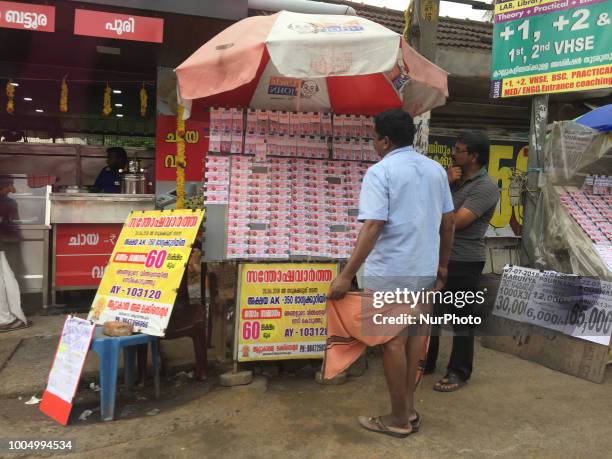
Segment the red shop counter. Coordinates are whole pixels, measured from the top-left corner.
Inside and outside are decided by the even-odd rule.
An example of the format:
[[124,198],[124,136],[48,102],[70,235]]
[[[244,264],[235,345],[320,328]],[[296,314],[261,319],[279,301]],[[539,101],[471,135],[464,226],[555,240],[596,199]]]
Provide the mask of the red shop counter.
[[78,290],[97,289],[124,222],[131,211],[152,210],[155,206],[154,195],[91,194],[87,193],[56,193],[50,195],[50,219],[53,231],[52,242],[52,266],[50,292],[51,305],[56,305],[56,292],[63,290]]

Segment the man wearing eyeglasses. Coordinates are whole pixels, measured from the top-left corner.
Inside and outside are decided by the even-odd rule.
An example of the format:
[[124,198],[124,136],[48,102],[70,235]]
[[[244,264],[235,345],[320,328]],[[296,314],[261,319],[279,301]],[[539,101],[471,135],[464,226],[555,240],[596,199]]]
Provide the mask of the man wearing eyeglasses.
[[[458,137],[452,152],[452,163],[447,172],[455,209],[455,228],[454,239],[448,267],[448,275],[445,291],[458,292],[475,292],[478,288],[480,277],[486,260],[484,236],[497,205],[500,195],[498,185],[489,177],[486,167],[488,162],[490,143],[487,134],[483,131],[464,131]],[[435,384],[434,390],[442,392],[453,392],[464,386],[471,376],[473,364],[474,344],[474,325],[455,325],[452,350],[446,376]],[[434,373],[439,345],[439,328],[433,327],[425,373]],[[472,305],[466,304],[461,307],[457,304],[436,305],[437,314],[449,313],[464,317],[477,314]]]

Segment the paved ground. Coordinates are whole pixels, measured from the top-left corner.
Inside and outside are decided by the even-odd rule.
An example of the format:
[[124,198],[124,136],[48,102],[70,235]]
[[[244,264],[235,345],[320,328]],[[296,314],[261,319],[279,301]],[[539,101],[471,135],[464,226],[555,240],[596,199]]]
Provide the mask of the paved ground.
[[[610,427],[612,408],[612,368],[608,367],[606,383],[595,384],[545,368],[533,363],[477,346],[476,371],[473,380],[462,390],[453,394],[439,394],[430,389],[441,373],[426,377],[418,392],[418,408],[425,418],[421,433],[399,440],[364,431],[355,423],[358,415],[383,414],[387,409],[386,390],[379,356],[369,357],[370,367],[362,377],[352,378],[343,386],[319,386],[309,372],[266,378],[258,377],[252,385],[236,388],[223,388],[215,384],[214,378],[205,383],[197,383],[184,376],[171,378],[165,382],[161,401],[152,400],[149,388],[141,389],[135,399],[122,398],[118,408],[120,419],[109,423],[99,422],[96,411],[85,421],[74,420],[66,429],[39,413],[37,406],[24,405],[30,394],[19,395],[0,392],[0,437],[71,438],[76,442],[77,452],[67,457],[105,458],[112,456],[147,458],[235,457],[240,458],[278,457],[452,457],[572,457],[607,458],[612,450]],[[52,334],[53,325],[60,327],[61,319],[53,318],[15,336],[0,335],[0,357],[6,354],[17,338]],[[74,412],[76,416],[88,408],[95,408],[97,394],[87,388],[80,392]],[[448,340],[443,339],[440,363],[448,357]],[[28,390],[41,381],[23,381]],[[0,385],[5,378],[6,365],[0,372]],[[23,380],[34,378],[23,373]]]

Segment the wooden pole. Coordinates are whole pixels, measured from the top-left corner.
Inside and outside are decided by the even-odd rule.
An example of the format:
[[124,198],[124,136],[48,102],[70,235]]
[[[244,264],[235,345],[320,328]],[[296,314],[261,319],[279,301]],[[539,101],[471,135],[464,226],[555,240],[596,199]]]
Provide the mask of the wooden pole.
[[[439,6],[440,0],[413,0],[408,8],[405,15],[406,25],[404,32],[404,39],[423,56],[435,64],[436,59],[437,41],[437,31],[439,12]],[[430,111],[414,118],[415,129],[416,127],[414,146],[416,150],[425,155],[428,153],[428,145],[430,118]]]

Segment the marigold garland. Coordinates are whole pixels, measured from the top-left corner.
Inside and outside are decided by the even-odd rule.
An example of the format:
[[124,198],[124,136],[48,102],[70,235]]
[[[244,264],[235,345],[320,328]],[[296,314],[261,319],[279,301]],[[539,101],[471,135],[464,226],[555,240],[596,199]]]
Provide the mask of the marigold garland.
[[11,116],[14,112],[14,101],[15,87],[11,78],[9,81],[6,86],[7,104],[6,109],[7,113],[11,114]]
[[143,85],[141,89],[139,94],[140,96],[140,113],[141,117],[145,117],[146,115],[148,103],[148,95],[143,82]]
[[102,113],[105,117],[106,116],[110,115],[112,113],[111,98],[111,94],[112,90],[110,86],[107,84],[104,92],[103,107]]
[[185,169],[186,165],[185,154],[185,122],[183,118],[184,111],[184,107],[179,104],[177,111],[176,134],[176,143],[177,147],[176,162],[176,195],[177,193],[176,209],[183,209],[185,202]]
[[62,80],[60,94],[60,99],[59,108],[60,112],[64,113],[68,112],[68,87],[66,82],[66,78],[65,76]]

